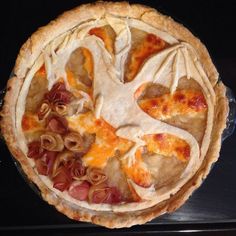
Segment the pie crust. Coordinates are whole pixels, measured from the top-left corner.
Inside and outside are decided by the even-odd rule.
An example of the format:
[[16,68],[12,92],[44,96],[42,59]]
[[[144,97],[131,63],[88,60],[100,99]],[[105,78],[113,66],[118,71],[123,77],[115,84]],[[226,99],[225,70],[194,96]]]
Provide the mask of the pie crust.
[[[228,102],[224,92],[226,92],[224,84],[218,81],[218,73],[212,62],[207,50],[204,45],[183,26],[175,22],[169,17],[165,16],[153,9],[142,5],[136,4],[132,5],[126,2],[115,3],[109,2],[96,2],[98,3],[82,5],[65,13],[47,25],[37,30],[27,41],[22,47],[17,58],[14,70],[14,76],[8,81],[7,88],[7,92],[4,99],[4,105],[1,114],[2,118],[1,125],[1,131],[12,154],[19,162],[30,180],[37,185],[41,192],[43,198],[50,204],[55,206],[57,210],[63,213],[72,219],[80,221],[90,222],[110,228],[115,228],[128,227],[139,224],[143,224],[152,219],[167,212],[173,212],[182,205],[189,198],[193,191],[199,187],[208,174],[212,165],[218,159],[221,145],[221,136],[223,131],[226,126],[226,121],[228,113]],[[157,29],[170,35],[170,42],[173,38],[180,42],[184,42],[194,48],[196,55],[195,61],[199,61],[203,67],[203,72],[206,76],[208,81],[206,87],[212,88],[211,92],[215,94],[212,104],[212,117],[209,121],[210,132],[208,137],[206,137],[205,142],[210,142],[207,146],[200,165],[191,177],[181,187],[178,191],[154,205],[140,207],[137,202],[135,211],[132,207],[123,207],[123,210],[112,211],[107,209],[99,210],[89,208],[73,203],[48,187],[36,171],[33,169],[19,143],[18,133],[16,131],[17,122],[16,118],[21,108],[17,107],[20,92],[24,89],[23,85],[31,69],[44,50],[55,38],[60,37],[64,33],[72,30],[83,23],[103,18],[107,15],[113,17],[139,20]],[[120,132],[122,137],[122,129]]]

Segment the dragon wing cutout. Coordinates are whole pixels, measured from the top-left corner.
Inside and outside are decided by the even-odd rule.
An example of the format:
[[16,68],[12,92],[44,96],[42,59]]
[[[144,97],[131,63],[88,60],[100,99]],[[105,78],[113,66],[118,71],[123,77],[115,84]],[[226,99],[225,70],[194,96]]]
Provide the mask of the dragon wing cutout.
[[[142,84],[144,80],[140,80],[140,84],[136,82],[135,86],[132,84],[136,81],[126,84],[118,83],[111,78],[109,73],[107,73],[107,69],[101,69],[104,68],[114,68],[111,58],[106,55],[105,51],[101,47],[97,47],[96,38],[87,37],[84,41],[84,47],[90,50],[94,58],[94,96],[98,95],[103,96],[103,103],[101,108],[100,106],[100,114],[109,124],[118,129],[117,132],[120,137],[130,140],[136,140],[141,138],[137,136],[142,136],[146,134],[167,133],[177,136],[185,140],[189,145],[191,149],[190,154],[191,158],[182,176],[184,179],[188,173],[192,173],[196,171],[198,167],[199,157],[199,147],[195,138],[188,132],[152,118],[141,110],[137,104],[133,95],[136,87]],[[131,161],[129,161],[132,165],[132,159],[134,159],[135,150],[131,150],[129,157]],[[131,132],[130,127],[130,126],[126,124],[136,125],[137,132]],[[96,57],[95,52],[96,54],[99,50],[102,55],[101,57]],[[95,41],[87,44],[86,40]],[[122,130],[118,128],[122,126]],[[136,149],[140,146],[136,145]],[[103,57],[103,60],[99,59]]]

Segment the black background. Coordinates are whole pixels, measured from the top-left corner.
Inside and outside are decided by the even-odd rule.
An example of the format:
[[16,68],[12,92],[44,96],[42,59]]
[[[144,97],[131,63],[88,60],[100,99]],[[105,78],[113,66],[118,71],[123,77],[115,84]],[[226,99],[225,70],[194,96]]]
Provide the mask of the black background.
[[[194,234],[200,234],[199,230],[203,230],[205,235],[214,230],[213,235],[236,235],[236,147],[236,135],[235,134],[224,142],[219,160],[207,179],[199,190],[197,190],[187,203],[174,214],[163,216],[144,226],[136,226],[126,230],[109,231],[103,228],[84,223],[77,223],[70,220],[58,212],[38,197],[23,180],[17,170],[4,143],[0,143],[0,230],[4,230],[3,236],[9,230],[18,234],[44,234],[71,235],[86,233],[94,234],[98,232],[118,234],[124,232],[131,234],[137,234],[158,232],[167,233],[186,230],[194,230]],[[135,1],[154,7],[163,13],[171,16],[177,21],[189,28],[207,47],[224,83],[236,93],[236,38],[235,34],[236,28],[236,9],[234,1],[204,1],[163,0],[159,1]],[[88,1],[51,0],[31,1],[19,1],[10,0],[1,2],[0,55],[0,89],[4,88],[13,66],[20,47],[33,32],[39,27],[46,24],[64,11]]]

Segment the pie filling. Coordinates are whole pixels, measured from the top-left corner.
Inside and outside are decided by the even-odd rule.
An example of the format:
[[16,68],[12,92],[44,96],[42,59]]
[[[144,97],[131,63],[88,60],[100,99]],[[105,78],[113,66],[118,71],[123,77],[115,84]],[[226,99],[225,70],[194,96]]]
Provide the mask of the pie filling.
[[99,21],[89,22],[60,37],[50,44],[35,63],[34,72],[27,76],[28,85],[18,101],[19,107],[24,107],[23,112],[15,113],[21,123],[16,127],[18,133],[23,133],[21,145],[34,169],[48,186],[59,195],[79,205],[99,209],[96,205],[107,204],[117,211],[124,211],[121,207],[134,203],[143,204],[141,208],[149,207],[167,198],[179,190],[196,171],[201,162],[208,147],[207,138],[211,133],[212,105],[214,101],[214,92],[207,82],[207,78],[190,45],[181,42],[166,33],[153,28],[140,21],[109,16]]

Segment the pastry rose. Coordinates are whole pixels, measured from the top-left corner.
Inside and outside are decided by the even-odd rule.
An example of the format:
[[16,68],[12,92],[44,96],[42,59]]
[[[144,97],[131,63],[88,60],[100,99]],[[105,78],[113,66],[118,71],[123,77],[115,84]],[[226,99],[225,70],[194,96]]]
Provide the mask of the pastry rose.
[[39,174],[47,176],[52,174],[53,166],[57,156],[57,152],[50,151],[46,151],[45,149],[43,156],[38,159],[35,160],[35,165],[37,170]]
[[84,147],[84,143],[83,138],[79,133],[75,132],[72,132],[68,133],[68,134],[64,136],[64,143],[66,148],[71,151],[76,152],[84,152],[85,148]]
[[45,95],[45,97],[50,103],[54,105],[55,104],[59,102],[66,104],[69,104],[70,102],[72,97],[72,93],[66,90],[65,84],[62,82],[57,82],[57,83],[53,85],[52,89]]
[[114,187],[110,187],[104,184],[99,184],[101,185],[95,185],[90,187],[88,197],[90,202],[93,203],[99,204],[100,203],[109,203],[109,204],[113,203],[117,203],[121,202],[121,195],[119,191]]
[[58,134],[52,132],[48,132],[46,133],[41,135],[40,139],[41,143],[41,146],[45,149],[51,151],[62,151],[64,147],[64,145],[62,137]]
[[54,161],[53,170],[53,175],[54,177],[57,173],[57,169],[58,171],[59,167],[63,165],[63,166],[67,167],[68,170],[71,166],[74,160],[75,155],[73,155],[75,154],[69,151],[65,151],[63,152],[59,153],[55,162]]
[[94,185],[98,185],[106,181],[107,179],[107,177],[101,169],[95,168],[88,168],[86,173],[87,177],[87,179],[90,183]]
[[54,176],[52,180],[53,180],[53,187],[61,191],[63,191],[69,188],[70,185],[72,181],[72,179],[70,175],[69,171],[65,166],[61,166],[58,170],[56,176]]
[[67,115],[68,111],[68,107],[67,104],[66,104],[62,102],[55,102],[53,108],[54,111],[58,114],[62,116],[63,116]]
[[84,166],[83,167],[82,163],[80,159],[76,160],[74,160],[74,161],[71,165],[70,169],[72,178],[78,180],[82,179],[85,175],[86,174],[86,170]]
[[37,116],[38,114],[38,119],[41,120],[45,119],[50,113],[51,112],[51,108],[50,103],[46,100],[44,101],[43,102],[40,107]]
[[74,198],[78,200],[86,200],[88,196],[90,185],[87,181],[74,181],[70,186],[68,192],[69,195]]

